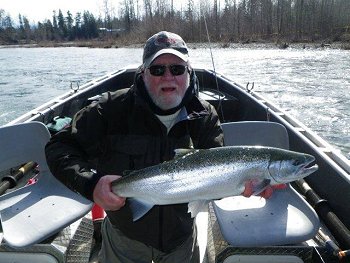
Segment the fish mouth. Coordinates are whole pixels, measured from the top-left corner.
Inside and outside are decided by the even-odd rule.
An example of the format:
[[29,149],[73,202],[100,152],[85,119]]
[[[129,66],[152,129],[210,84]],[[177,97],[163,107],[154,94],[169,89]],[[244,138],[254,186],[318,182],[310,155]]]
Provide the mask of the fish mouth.
[[304,163],[299,165],[299,168],[296,174],[296,176],[302,178],[307,176],[313,173],[319,169],[317,168],[319,168],[317,164],[311,165],[315,160],[315,158],[313,157],[308,161],[307,161]]

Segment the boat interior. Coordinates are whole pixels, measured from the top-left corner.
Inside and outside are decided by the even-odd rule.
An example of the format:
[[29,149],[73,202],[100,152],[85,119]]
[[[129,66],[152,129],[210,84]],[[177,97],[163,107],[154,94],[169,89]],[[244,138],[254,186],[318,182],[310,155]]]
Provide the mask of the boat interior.
[[[23,164],[32,161],[40,165],[24,175],[22,180],[14,183],[0,198],[1,233],[0,262],[8,262],[15,257],[17,262],[87,262],[91,263],[96,262],[96,253],[98,246],[98,228],[100,222],[93,220],[90,212],[93,204],[64,187],[51,175],[46,164],[44,153],[44,146],[54,132],[47,127],[57,118],[72,118],[76,112],[98,98],[101,93],[129,87],[133,82],[135,69],[122,69],[92,81],[44,104],[0,128],[0,148],[2,152],[0,159],[0,178],[6,178]],[[265,263],[276,262],[294,263],[305,262],[340,262],[340,256],[329,248],[330,241],[345,250],[350,243],[337,232],[338,226],[334,227],[336,231],[321,218],[317,205],[309,202],[299,184],[292,183],[285,191],[276,191],[270,200],[266,200],[256,196],[251,198],[231,197],[211,202],[207,213],[202,213],[196,218],[202,262],[216,262],[220,263],[247,262]],[[289,149],[314,155],[319,166],[319,170],[305,180],[329,206],[342,224],[342,232],[350,226],[350,213],[346,200],[350,200],[350,165],[348,160],[302,124],[259,95],[252,91],[252,86],[243,87],[221,75],[204,69],[197,69],[200,97],[208,101],[216,107],[224,131],[225,145],[261,145]],[[339,192],[341,192],[343,201],[339,201]]]

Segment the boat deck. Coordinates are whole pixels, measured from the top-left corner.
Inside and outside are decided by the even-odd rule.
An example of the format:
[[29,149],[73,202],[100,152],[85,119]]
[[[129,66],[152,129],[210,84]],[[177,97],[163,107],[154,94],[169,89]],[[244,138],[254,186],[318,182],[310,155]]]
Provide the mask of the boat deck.
[[[242,87],[221,75],[202,69],[198,69],[198,75],[201,88],[201,96],[214,105],[217,109],[222,122],[253,121],[270,121],[279,123],[286,127],[290,142],[290,148],[296,151],[305,152],[315,155],[320,168],[315,176],[310,176],[307,181],[318,194],[325,200],[338,216],[345,227],[350,227],[350,212],[348,205],[350,198],[350,161],[336,151],[327,143],[302,124],[261,96]],[[254,247],[232,247],[223,237],[213,207],[210,205],[208,214],[202,214],[198,221],[202,262],[217,263],[249,262],[264,263],[280,262],[305,263],[339,262],[338,258],[329,252],[323,239],[317,235],[311,240],[296,244],[286,245]],[[15,258],[19,262],[33,263],[46,262],[53,263],[76,262],[95,263],[98,245],[95,241],[94,229],[98,228],[98,224],[92,222],[91,213],[87,215],[58,233],[38,244],[28,247],[18,249],[12,248],[3,243],[0,247],[0,262],[7,262]],[[78,90],[69,92],[44,104],[11,122],[7,125],[26,122],[39,121],[47,124],[56,116],[67,116],[71,117],[80,109],[96,98],[100,93],[127,87],[132,83],[135,69],[123,69],[112,73],[81,86]],[[321,229],[334,240],[339,240],[337,236],[333,237],[332,233],[321,218]],[[9,190],[9,192],[23,186],[34,174],[27,174],[15,189]],[[344,242],[338,244],[344,249],[350,249]],[[10,171],[5,171],[2,175],[6,175]],[[343,195],[339,202],[339,193]],[[219,91],[216,85],[218,79]]]

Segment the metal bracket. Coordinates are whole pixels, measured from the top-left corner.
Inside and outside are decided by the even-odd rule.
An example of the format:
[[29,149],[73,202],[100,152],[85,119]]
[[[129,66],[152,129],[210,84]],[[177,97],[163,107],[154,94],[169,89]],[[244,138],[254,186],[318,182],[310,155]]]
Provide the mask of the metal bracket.
[[249,94],[254,88],[254,82],[250,83],[249,81],[246,85],[246,89]]
[[[71,81],[70,86],[71,89],[75,92],[77,92],[80,88],[79,81]],[[73,87],[73,83],[76,83],[76,87]]]

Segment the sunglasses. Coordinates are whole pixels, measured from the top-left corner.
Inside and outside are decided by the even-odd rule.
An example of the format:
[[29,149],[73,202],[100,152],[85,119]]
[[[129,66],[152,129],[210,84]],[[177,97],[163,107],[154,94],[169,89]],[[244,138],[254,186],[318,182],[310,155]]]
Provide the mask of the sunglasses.
[[169,68],[170,72],[173,76],[178,76],[184,74],[187,68],[187,66],[183,65],[168,65],[170,66],[164,65],[153,65],[147,68],[149,69],[151,75],[156,76],[163,76],[165,73],[167,68]]

